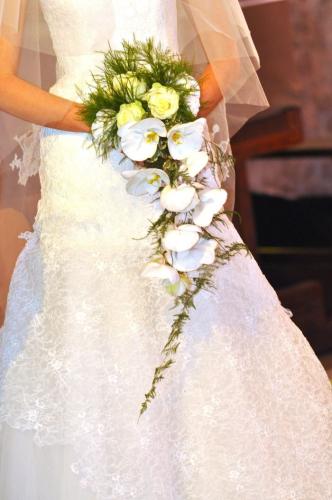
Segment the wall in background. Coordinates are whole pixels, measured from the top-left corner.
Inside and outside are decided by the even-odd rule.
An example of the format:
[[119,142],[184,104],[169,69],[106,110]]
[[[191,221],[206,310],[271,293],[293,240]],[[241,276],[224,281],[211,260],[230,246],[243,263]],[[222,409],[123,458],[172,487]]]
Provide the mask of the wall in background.
[[303,81],[301,100],[302,100],[307,135],[312,135],[318,132],[322,134],[328,133],[332,134],[332,0],[290,0],[290,7],[291,20],[294,36],[293,40],[294,46],[294,56],[298,72]]
[[[277,2],[247,9],[247,17],[261,57],[262,63],[261,77],[272,105],[280,106],[295,103],[302,108],[304,129],[307,139],[322,136],[332,136],[332,0],[281,0]],[[332,159],[282,160],[257,160],[250,162],[248,169],[249,184],[253,192],[289,198],[295,198],[303,196],[332,196]]]

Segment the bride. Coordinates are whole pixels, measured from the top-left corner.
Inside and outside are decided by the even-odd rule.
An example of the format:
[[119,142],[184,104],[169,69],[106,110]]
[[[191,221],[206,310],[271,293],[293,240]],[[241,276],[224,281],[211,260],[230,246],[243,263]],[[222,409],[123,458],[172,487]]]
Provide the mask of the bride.
[[[0,367],[0,500],[108,500],[112,499],[171,500],[332,500],[332,454],[331,447],[332,401],[330,382],[315,354],[282,305],[252,257],[240,252],[215,273],[216,291],[198,294],[178,352],[176,364],[158,387],[158,396],[137,423],[138,409],[147,390],[172,320],[170,297],[158,286],[139,277],[142,264],[149,250],[146,240],[133,239],[145,234],[148,219],[153,219],[155,208],[140,198],[127,196],[122,178],[117,171],[118,155],[115,151],[103,162],[91,147],[90,128],[80,117],[81,104],[76,87],[88,93],[91,73],[98,71],[106,47],[120,48],[122,39],[149,37],[192,60],[201,77],[201,115],[207,117],[216,142],[225,143],[244,120],[267,104],[256,75],[259,61],[237,0],[77,0],[40,0],[36,6],[33,1],[0,0],[0,108],[10,121],[17,117],[17,130],[25,131],[19,141],[24,150],[23,158],[13,161],[20,169],[21,182],[38,169],[42,189],[33,231],[22,235],[27,241],[18,259],[11,282],[5,321],[1,334]],[[33,55],[31,39],[38,29],[27,22],[40,8],[48,27],[57,61],[57,80],[48,92],[20,77],[16,69],[20,46],[22,58]],[[241,241],[231,221],[224,214],[223,237],[228,242]],[[220,174],[209,181],[227,187],[232,205],[232,178]],[[40,50],[47,59],[42,33],[38,40]],[[3,138],[1,147],[4,157],[8,143]],[[28,122],[35,124],[29,133]]]

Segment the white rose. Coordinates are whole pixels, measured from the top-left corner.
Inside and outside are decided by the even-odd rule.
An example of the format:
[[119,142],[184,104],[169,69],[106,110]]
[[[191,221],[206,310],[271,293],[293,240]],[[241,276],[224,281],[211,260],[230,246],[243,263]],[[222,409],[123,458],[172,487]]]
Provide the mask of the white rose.
[[179,95],[173,88],[164,86],[159,83],[154,83],[150,89],[145,96],[145,100],[146,100],[151,111],[151,115],[162,120],[169,118],[176,113],[179,107]]
[[133,72],[129,71],[129,72],[117,75],[113,79],[112,84],[113,82],[113,87],[115,91],[119,91],[126,88],[132,92],[133,97],[141,97],[145,94],[146,90],[146,85],[144,81],[137,78]]
[[136,101],[128,104],[122,104],[118,113],[117,114],[117,122],[118,128],[122,127],[129,123],[133,123],[138,122],[144,117],[145,111],[140,101]]

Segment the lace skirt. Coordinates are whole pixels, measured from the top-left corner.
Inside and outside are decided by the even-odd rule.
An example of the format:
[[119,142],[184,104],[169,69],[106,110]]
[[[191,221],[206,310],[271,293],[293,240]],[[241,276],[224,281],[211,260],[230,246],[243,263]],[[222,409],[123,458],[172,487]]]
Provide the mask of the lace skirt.
[[[41,172],[42,195],[33,232],[24,235],[28,242],[19,257],[11,283],[6,318],[1,337],[0,410],[1,429],[0,498],[4,500],[96,500],[126,499],[155,500],[330,500],[332,496],[331,478],[332,462],[332,404],[331,385],[323,368],[306,340],[283,307],[253,258],[244,254],[238,255],[215,273],[216,290],[200,292],[185,328],[174,363],[158,387],[156,398],[138,421],[140,406],[151,383],[155,368],[161,361],[161,349],[167,339],[173,316],[172,301],[159,284],[139,277],[142,266],[149,256],[149,240],[143,239],[150,219],[158,215],[158,206],[126,193],[115,151],[106,163],[97,158],[86,135],[48,131],[41,139]],[[241,241],[234,227],[225,217],[225,225],[219,226],[226,242]]]

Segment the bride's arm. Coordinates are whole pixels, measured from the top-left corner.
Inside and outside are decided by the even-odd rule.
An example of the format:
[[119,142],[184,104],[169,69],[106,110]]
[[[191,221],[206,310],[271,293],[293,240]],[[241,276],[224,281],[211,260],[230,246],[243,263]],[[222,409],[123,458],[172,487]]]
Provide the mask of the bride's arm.
[[40,125],[69,131],[86,132],[90,131],[89,127],[78,114],[81,105],[71,101],[51,94],[23,80],[16,76],[16,68],[18,56],[17,49],[4,38],[0,37],[0,110],[6,112],[24,120]]
[[200,88],[201,92],[201,102],[202,106],[198,115],[205,118],[217,105],[221,101],[223,97],[220,88],[216,79],[211,65],[209,63],[199,79]]

